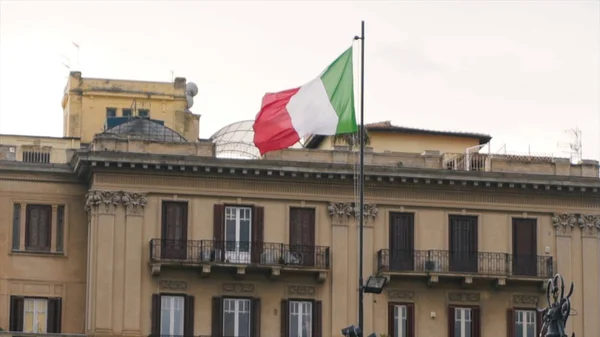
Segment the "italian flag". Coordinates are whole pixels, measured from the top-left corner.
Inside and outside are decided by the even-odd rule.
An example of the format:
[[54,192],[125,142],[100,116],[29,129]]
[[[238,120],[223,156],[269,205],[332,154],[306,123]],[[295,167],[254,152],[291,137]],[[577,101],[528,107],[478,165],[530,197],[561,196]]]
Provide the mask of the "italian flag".
[[352,63],[353,59],[352,46],[341,55],[319,76],[301,87],[274,93],[268,93],[263,97],[261,110],[257,115],[253,126],[254,132],[254,143],[262,155],[268,152],[288,148],[297,143],[300,139],[310,135],[333,135],[357,132],[358,128],[355,115],[354,98],[353,68]]

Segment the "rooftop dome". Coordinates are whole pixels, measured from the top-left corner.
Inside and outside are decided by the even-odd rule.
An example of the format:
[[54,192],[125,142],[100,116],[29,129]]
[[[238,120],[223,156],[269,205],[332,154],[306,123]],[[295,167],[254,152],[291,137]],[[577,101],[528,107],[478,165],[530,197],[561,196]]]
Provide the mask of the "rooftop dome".
[[100,135],[107,136],[113,136],[119,138],[136,138],[153,141],[162,142],[167,142],[184,143],[188,141],[175,131],[161,124],[161,122],[145,118],[134,118],[129,121],[118,125],[105,131]]

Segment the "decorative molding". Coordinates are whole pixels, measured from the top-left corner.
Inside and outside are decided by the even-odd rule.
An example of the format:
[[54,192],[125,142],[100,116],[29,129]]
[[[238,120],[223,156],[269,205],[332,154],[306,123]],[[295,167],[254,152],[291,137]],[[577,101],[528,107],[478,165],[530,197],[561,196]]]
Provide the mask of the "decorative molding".
[[98,211],[98,213],[109,214],[114,213],[117,207],[121,205],[125,207],[127,211],[127,215],[140,215],[147,202],[147,197],[145,193],[120,191],[113,191],[91,190],[85,195],[85,210],[89,212]]
[[126,208],[127,212],[127,215],[141,215],[145,206],[146,206],[147,200],[146,194],[135,192],[123,192],[123,195],[121,199],[123,204]]
[[468,292],[451,292],[449,293],[448,294],[448,299],[449,301],[458,302],[479,302],[481,297],[480,293]]
[[288,287],[288,294],[292,296],[315,296],[316,294],[316,288],[312,286],[300,285],[291,285],[289,286]]
[[159,283],[159,288],[162,290],[186,291],[188,287],[188,283],[184,281],[170,280],[160,280]]
[[585,215],[581,214],[579,218],[579,224],[582,231],[582,236],[585,237],[597,238],[600,231],[600,215]]
[[395,289],[389,289],[387,293],[388,293],[388,299],[393,300],[413,300],[415,296],[415,292],[414,291]]
[[537,305],[539,301],[539,297],[534,295],[526,295],[521,294],[517,295],[513,295],[512,299],[514,304],[517,305],[530,305],[537,306]]
[[253,293],[255,288],[254,284],[246,283],[223,283],[222,285],[222,289],[224,292],[239,293]]
[[353,207],[352,203],[340,202],[330,202],[328,207],[328,211],[334,225],[340,225],[346,220],[353,215]]
[[575,225],[578,222],[577,215],[572,213],[555,213],[552,218],[552,221],[556,231],[556,236],[570,236]]
[[[363,210],[363,214],[365,218],[367,221],[375,219],[378,213],[378,209],[376,204],[364,204]],[[359,205],[354,204],[352,208],[352,212],[357,219],[360,215]]]

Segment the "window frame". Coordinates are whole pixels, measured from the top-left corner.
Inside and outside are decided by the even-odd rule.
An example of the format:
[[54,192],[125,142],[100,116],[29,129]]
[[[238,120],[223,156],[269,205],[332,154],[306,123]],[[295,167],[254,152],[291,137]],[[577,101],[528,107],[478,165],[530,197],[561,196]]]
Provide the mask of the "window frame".
[[[138,116],[140,117],[149,118],[150,116],[150,110],[148,109],[138,109]],[[141,113],[143,112],[144,114]]]
[[[253,298],[247,297],[223,296],[225,297],[221,297],[221,322],[223,329],[222,334],[224,335],[225,330],[225,326],[227,326],[225,317],[226,312],[225,305],[226,301],[247,301],[249,310],[248,311],[248,336],[252,336],[254,327],[253,316]],[[235,322],[234,325],[234,334],[237,335],[239,334],[235,330]],[[236,310],[234,311],[238,316],[240,311]],[[236,309],[239,307],[236,303]]]
[[[388,321],[388,337],[415,337],[415,304],[412,302],[388,302],[388,315],[387,313]],[[400,336],[396,333],[395,329],[396,325],[395,318],[395,308],[399,306],[405,307],[406,317],[406,336]]]
[[533,337],[537,337],[539,334],[542,327],[542,314],[534,308],[530,307],[513,307],[509,309],[512,315],[512,323],[511,325],[513,330],[510,332],[510,336],[516,337],[517,327],[518,312],[528,312],[533,313],[534,321],[533,323],[534,329]]
[[45,331],[41,334],[58,334],[62,333],[62,307],[63,297],[57,297],[31,296],[23,295],[10,295],[9,297],[10,307],[8,312],[9,320],[9,331],[20,332],[28,334],[36,334],[39,332],[25,332],[26,302],[29,300],[33,300],[34,310],[32,320],[33,323],[32,330],[35,326],[35,316],[37,316],[37,310],[35,310],[35,303],[41,300],[45,301],[45,314],[46,318]]
[[[292,336],[292,330],[291,325],[293,312],[292,314],[292,303],[309,303],[310,305],[309,311],[310,317],[310,331],[308,336],[300,336],[300,333],[296,336],[303,337],[312,337],[314,334],[314,327],[315,329],[314,319],[315,301],[310,299],[288,299],[287,306],[288,304],[287,320],[288,318],[288,336]],[[304,312],[300,317],[301,317],[300,321],[304,324],[306,323],[302,317],[305,317]],[[299,323],[298,328],[298,332],[302,331],[300,329],[301,326]],[[302,305],[298,307],[303,307]]]
[[451,304],[447,306],[448,328],[449,336],[456,337],[463,337],[461,336],[456,336],[455,332],[456,328],[455,324],[457,315],[457,309],[470,309],[470,317],[471,337],[481,337],[481,307],[478,305],[471,305]]
[[[115,107],[106,107],[106,118],[118,117],[117,116],[117,108]],[[112,115],[108,113],[111,112],[112,112]]]
[[[48,320],[49,316],[48,313],[49,305],[49,301],[47,298],[33,297],[24,297],[23,302],[23,333],[33,333],[35,334],[40,333],[44,334],[47,333],[48,327]],[[36,303],[42,302],[43,300],[44,306],[44,313],[46,321],[44,327],[44,331],[40,331],[37,329],[35,329],[37,324],[40,321],[36,318],[39,312],[36,307]],[[27,301],[32,301],[33,310],[32,313],[32,322],[31,331],[26,331],[26,317],[28,312],[27,309]]]
[[[174,327],[176,322],[174,317],[176,304],[174,300],[178,298],[181,300],[181,319],[180,325],[181,335],[183,335],[185,330],[186,301],[186,295],[180,294],[176,294],[160,293],[160,323],[161,335],[175,336],[176,335]],[[163,316],[163,299],[170,298],[171,306],[169,310],[170,331],[165,335],[162,330],[163,326],[162,322]]]
[[[133,111],[131,108],[123,108],[122,107],[121,112],[122,117],[132,117]],[[127,115],[126,113],[127,111]]]

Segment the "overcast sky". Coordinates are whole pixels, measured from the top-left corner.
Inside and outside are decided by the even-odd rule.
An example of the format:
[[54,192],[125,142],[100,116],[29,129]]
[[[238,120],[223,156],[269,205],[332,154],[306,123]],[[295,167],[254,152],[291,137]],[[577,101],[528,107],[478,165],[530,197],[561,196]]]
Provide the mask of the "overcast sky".
[[[505,145],[508,152],[570,156],[556,144],[571,141],[565,130],[579,127],[583,133],[584,158],[600,159],[600,1],[380,1],[163,1],[0,1],[0,133],[62,136],[62,110],[60,104],[68,70],[61,63],[65,54],[84,77],[171,81],[171,71],[196,83],[200,89],[192,110],[202,115],[200,137],[207,138],[229,122],[255,118],[264,93],[300,86],[315,77],[352,43],[352,37],[360,33],[360,20],[366,20],[365,114],[367,122],[390,120],[397,125],[420,128],[490,133],[493,137],[491,149],[496,152]],[[73,41],[80,45],[79,64],[73,45]]]

